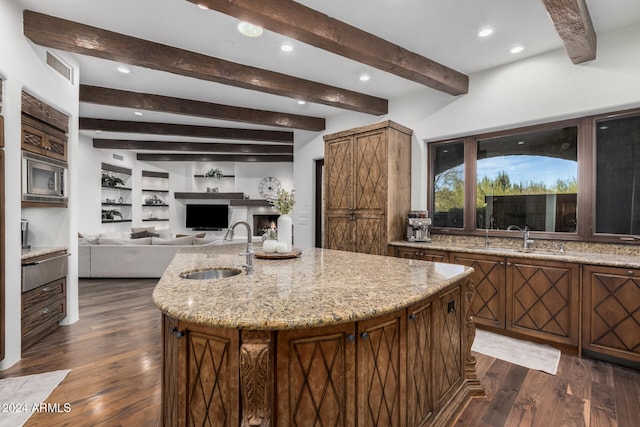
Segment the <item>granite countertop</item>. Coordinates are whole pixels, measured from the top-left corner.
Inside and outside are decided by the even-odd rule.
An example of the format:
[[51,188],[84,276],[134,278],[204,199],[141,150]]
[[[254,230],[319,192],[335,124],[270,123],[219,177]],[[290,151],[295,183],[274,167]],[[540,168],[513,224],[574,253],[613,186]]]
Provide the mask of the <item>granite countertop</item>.
[[418,302],[471,274],[473,269],[462,266],[313,248],[302,248],[301,256],[291,259],[254,259],[254,272],[248,276],[245,272],[219,280],[194,280],[180,278],[181,273],[215,267],[236,267],[245,260],[239,253],[244,251],[246,245],[227,245],[220,247],[200,247],[180,249],[153,291],[153,300],[162,312],[174,318],[216,327],[271,330],[306,328],[345,323],[385,314]]
[[488,246],[477,243],[471,243],[467,244],[461,243],[435,242],[426,243],[422,242],[394,241],[389,245],[430,250],[437,250],[500,256],[514,257],[594,265],[637,269],[640,268],[640,245],[630,245],[620,248],[614,253],[609,253],[601,251],[602,245],[583,245],[578,248],[567,249],[561,252],[557,246],[532,247],[527,249],[517,246],[501,246],[491,241]]
[[57,246],[55,247],[33,247],[29,249],[22,251],[21,256],[21,260],[24,261],[33,258],[52,253],[63,251],[67,251],[68,248],[65,246]]

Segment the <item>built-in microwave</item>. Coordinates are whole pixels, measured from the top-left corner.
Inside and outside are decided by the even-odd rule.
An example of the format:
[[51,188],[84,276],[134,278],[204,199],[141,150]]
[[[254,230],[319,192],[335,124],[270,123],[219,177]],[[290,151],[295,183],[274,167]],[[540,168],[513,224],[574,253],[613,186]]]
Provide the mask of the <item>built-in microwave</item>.
[[66,178],[67,166],[65,162],[60,161],[25,151],[22,151],[22,201],[32,201],[56,203],[66,203],[67,199]]

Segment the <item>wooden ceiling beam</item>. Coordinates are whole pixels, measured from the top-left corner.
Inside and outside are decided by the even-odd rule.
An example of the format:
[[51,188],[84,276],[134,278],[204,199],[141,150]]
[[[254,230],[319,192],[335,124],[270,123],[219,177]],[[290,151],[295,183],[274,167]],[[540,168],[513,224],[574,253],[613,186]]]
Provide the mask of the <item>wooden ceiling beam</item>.
[[81,85],[79,92],[79,101],[96,104],[186,115],[257,124],[315,131],[325,130],[325,119],[320,118],[230,106],[150,94],[119,90],[94,86]]
[[145,122],[127,121],[87,118],[79,118],[79,130],[97,130],[109,132],[126,133],[137,133],[155,135],[165,135],[195,137],[251,141],[263,141],[293,144],[294,136],[292,131],[277,131],[254,129],[246,129],[202,126]]
[[129,64],[223,84],[331,106],[338,108],[378,115],[388,114],[388,100],[267,70],[244,65],[221,59],[109,31],[31,11],[24,11],[23,17],[24,35],[33,42],[39,45],[71,52]]
[[586,2],[585,0],[543,0],[546,9],[565,47],[566,52],[574,64],[578,64],[596,59],[597,38]]
[[186,0],[188,1],[260,26],[277,33],[282,34],[305,43],[379,69],[452,95],[468,94],[469,77],[464,74],[334,18],[291,0],[272,0],[266,1],[244,0]]
[[137,160],[144,161],[169,161],[192,162],[216,162],[220,161],[237,162],[293,162],[293,155],[257,155],[211,154],[169,154],[157,154],[137,153]]
[[286,154],[293,155],[293,145],[271,144],[249,144],[227,143],[204,143],[172,141],[142,140],[100,139],[93,139],[93,147],[101,149],[147,150],[152,151],[167,151],[200,152],[227,154],[231,153],[236,154]]

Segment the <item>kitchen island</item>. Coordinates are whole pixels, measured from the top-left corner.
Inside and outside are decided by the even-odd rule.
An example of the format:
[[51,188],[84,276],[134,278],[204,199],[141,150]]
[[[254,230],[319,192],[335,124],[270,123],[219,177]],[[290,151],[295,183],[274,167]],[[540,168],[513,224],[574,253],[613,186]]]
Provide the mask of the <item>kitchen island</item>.
[[268,426],[349,425],[376,426],[449,425],[464,408],[469,398],[484,395],[475,373],[475,359],[469,354],[476,328],[468,315],[475,288],[469,278],[473,270],[462,266],[304,247],[301,256],[290,259],[254,259],[254,271],[216,280],[185,279],[185,274],[215,268],[236,268],[243,260],[244,245],[227,245],[223,247],[201,247],[180,250],[153,291],[153,300],[163,313],[163,422],[165,426],[190,425]]

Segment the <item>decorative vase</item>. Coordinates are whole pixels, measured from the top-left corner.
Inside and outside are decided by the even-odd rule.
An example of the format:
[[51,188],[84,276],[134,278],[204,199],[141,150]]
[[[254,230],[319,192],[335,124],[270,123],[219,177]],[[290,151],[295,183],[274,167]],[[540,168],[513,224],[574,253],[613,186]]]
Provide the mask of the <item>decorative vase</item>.
[[[284,244],[285,249],[283,252],[292,252],[292,221],[291,217],[287,214],[281,214],[277,220],[277,240],[278,244]],[[278,252],[282,252],[279,249]]]
[[268,239],[264,240],[262,248],[265,253],[272,253],[276,252],[278,242],[274,239]]

